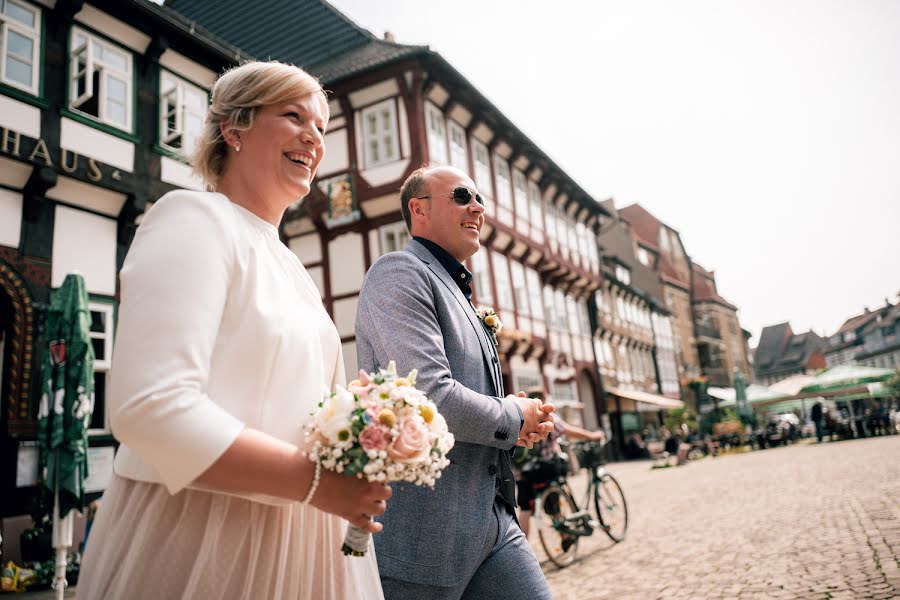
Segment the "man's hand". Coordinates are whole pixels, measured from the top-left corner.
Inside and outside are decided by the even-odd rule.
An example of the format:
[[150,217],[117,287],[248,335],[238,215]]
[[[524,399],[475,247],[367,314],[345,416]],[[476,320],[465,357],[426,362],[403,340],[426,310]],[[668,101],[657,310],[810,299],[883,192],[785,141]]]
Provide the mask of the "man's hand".
[[555,408],[551,403],[542,403],[539,399],[525,397],[524,393],[520,392],[518,396],[508,396],[517,402],[523,414],[524,422],[517,441],[517,445],[532,448],[534,443],[544,439],[553,430],[552,413]]

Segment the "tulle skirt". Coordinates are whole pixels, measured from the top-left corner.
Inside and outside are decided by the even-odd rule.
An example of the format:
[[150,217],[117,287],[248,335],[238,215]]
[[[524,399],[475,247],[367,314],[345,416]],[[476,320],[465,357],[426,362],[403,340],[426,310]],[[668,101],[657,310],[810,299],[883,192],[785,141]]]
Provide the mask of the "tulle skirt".
[[83,600],[198,599],[383,600],[383,595],[373,548],[363,557],[344,557],[340,550],[347,524],[343,520],[305,505],[272,506],[223,494],[186,490],[171,496],[162,485],[136,481],[116,476],[102,498],[97,518],[91,530],[77,588],[77,598]]

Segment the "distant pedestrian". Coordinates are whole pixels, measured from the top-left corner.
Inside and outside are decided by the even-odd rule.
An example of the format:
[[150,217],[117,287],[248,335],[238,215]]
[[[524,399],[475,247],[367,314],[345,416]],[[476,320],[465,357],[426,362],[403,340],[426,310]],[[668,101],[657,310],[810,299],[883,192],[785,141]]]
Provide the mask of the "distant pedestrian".
[[823,442],[824,430],[823,407],[820,401],[816,401],[812,407],[811,412],[811,418],[814,424],[818,443]]

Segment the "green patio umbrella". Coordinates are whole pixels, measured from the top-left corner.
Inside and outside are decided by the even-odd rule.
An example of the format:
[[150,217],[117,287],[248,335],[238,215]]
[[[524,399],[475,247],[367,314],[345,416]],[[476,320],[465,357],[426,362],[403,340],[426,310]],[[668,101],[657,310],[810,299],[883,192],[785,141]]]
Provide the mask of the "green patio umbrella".
[[87,294],[83,277],[78,274],[68,274],[60,288],[53,293],[47,320],[45,339],[47,343],[42,374],[42,393],[39,420],[39,440],[44,469],[43,484],[54,497],[53,528],[53,544],[57,554],[55,588],[60,599],[65,587],[66,552],[72,544],[72,509],[82,510],[84,506],[84,481],[88,475],[87,458],[87,430],[92,416],[94,396],[93,374],[94,354],[90,336],[90,317]]
[[871,383],[884,382],[890,379],[894,372],[892,369],[870,367],[855,365],[840,365],[828,369],[816,375],[814,379],[802,388],[801,392],[811,392],[832,391],[847,388],[857,387]]
[[750,411],[749,410],[746,385],[746,381],[742,372],[738,367],[735,366],[733,374],[733,382],[735,393],[735,401],[737,406],[738,414],[744,417],[748,416]]

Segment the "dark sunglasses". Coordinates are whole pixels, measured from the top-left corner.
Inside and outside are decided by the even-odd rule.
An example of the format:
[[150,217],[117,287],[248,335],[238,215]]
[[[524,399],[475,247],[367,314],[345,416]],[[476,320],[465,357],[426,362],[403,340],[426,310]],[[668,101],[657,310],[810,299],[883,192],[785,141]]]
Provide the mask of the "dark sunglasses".
[[[472,200],[473,196],[472,192],[466,187],[461,186],[454,189],[451,194],[453,201],[460,206],[468,206]],[[484,206],[483,198],[478,194],[474,194],[474,198],[477,203]],[[429,199],[432,197],[430,196],[417,197],[417,199]]]

